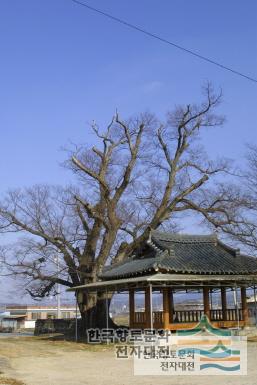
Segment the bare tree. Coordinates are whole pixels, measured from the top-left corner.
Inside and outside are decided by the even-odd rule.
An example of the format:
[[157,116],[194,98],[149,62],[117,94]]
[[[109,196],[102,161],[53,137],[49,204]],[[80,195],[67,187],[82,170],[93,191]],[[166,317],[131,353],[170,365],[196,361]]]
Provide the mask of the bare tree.
[[[69,287],[96,281],[104,266],[109,263],[115,263],[130,255],[140,248],[148,238],[151,230],[163,226],[170,226],[174,231],[181,215],[196,213],[211,225],[228,232],[231,226],[239,226],[242,219],[238,210],[241,197],[223,183],[221,175],[229,171],[228,162],[223,160],[210,161],[199,143],[199,139],[203,130],[210,127],[215,128],[223,123],[223,117],[215,114],[215,109],[220,104],[221,94],[216,95],[209,84],[204,88],[204,102],[198,105],[191,104],[176,107],[174,111],[168,113],[165,121],[161,122],[152,114],[145,114],[123,121],[117,113],[103,132],[94,121],[91,127],[95,135],[95,147],[80,146],[70,153],[66,165],[77,177],[78,183],[74,186],[62,187],[35,186],[29,189],[10,191],[0,204],[0,228],[3,233],[11,232],[20,233],[22,237],[15,245],[2,251],[2,256],[11,275],[23,276],[28,292],[34,297],[43,297],[54,291],[56,282]],[[82,317],[87,320],[86,326],[101,326],[103,303],[101,293],[97,295],[85,294],[78,301]],[[58,253],[61,258],[60,270],[57,272],[55,257]]]
[[229,237],[243,245],[246,252],[257,255],[257,145],[248,145],[246,157],[247,163],[245,167],[241,167],[239,178],[240,182],[237,187],[234,188],[234,195],[237,190],[237,195],[241,197],[240,205],[241,221],[235,226],[233,225],[226,229]]

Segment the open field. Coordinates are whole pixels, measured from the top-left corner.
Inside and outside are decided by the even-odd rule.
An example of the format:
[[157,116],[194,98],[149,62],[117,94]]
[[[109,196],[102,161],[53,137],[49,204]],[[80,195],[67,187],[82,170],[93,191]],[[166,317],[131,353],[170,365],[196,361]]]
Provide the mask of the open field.
[[[116,360],[114,354],[114,348],[111,346],[95,346],[63,341],[55,341],[33,337],[16,337],[14,338],[0,338],[0,385],[46,385],[101,385],[109,383],[113,385],[134,385],[138,384],[147,385],[163,384],[190,385],[206,385],[206,376],[175,376],[160,377],[154,376],[133,376],[133,364],[132,360]],[[208,376],[208,385],[215,385],[218,383],[221,385],[253,385],[257,384],[257,341],[248,342],[248,376]],[[9,377],[8,381],[4,381],[4,377]]]

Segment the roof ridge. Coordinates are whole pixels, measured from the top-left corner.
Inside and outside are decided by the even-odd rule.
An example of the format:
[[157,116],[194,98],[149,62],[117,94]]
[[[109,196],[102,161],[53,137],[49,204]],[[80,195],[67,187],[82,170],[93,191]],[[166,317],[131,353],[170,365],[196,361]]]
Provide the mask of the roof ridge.
[[162,252],[164,250],[160,248],[159,245],[157,246],[152,239],[151,240],[147,240],[147,244],[151,247],[156,251]]
[[112,264],[111,262],[109,265],[107,265],[103,266],[102,271],[102,272],[106,272],[112,269],[123,265],[124,264],[128,263],[134,260],[135,256],[135,254],[130,255],[132,256],[122,259],[124,260],[118,261]]
[[171,233],[161,232],[157,230],[154,230],[152,234],[153,240],[176,242],[185,243],[192,243],[196,242],[203,243],[209,242],[215,243],[218,241],[218,237],[215,233],[209,234],[191,234]]
[[233,256],[238,256],[242,255],[240,249],[241,248],[234,248],[231,246],[224,243],[220,240],[218,238],[218,244],[222,247],[228,251],[232,252],[235,255]]

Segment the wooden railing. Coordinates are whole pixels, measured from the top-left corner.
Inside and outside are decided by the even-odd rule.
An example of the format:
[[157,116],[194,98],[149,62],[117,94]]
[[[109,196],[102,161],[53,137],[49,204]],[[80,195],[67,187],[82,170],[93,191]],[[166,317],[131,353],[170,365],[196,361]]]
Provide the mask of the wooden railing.
[[223,320],[223,313],[222,309],[214,309],[210,310],[210,319],[215,321],[222,320]]
[[[134,323],[137,324],[137,323],[140,324],[145,323],[146,319],[146,315],[145,312],[135,312],[134,315]],[[157,312],[153,312],[153,323],[162,324],[163,320],[163,312],[159,311]]]
[[[223,311],[220,309],[214,309],[210,311],[211,319],[213,321],[223,321],[225,320],[230,321],[234,321],[238,320],[242,321],[243,319],[242,309],[237,309],[239,310],[232,308],[234,309],[226,309],[225,313],[223,316]],[[225,318],[224,316],[225,314]]]
[[178,311],[174,311],[173,316],[173,321],[174,323],[179,322],[177,323],[192,322],[199,322],[201,318],[204,313],[203,310],[182,310]]
[[146,319],[146,315],[145,312],[135,312],[134,315],[134,323],[140,323],[138,324],[145,323]]
[[157,311],[159,312],[153,312],[153,322],[158,324],[162,324],[163,320],[163,312],[161,311]]
[[[226,309],[225,317],[223,317],[223,313],[222,309],[214,309],[210,310],[210,321],[237,321],[239,316],[239,321],[243,321],[243,314],[242,309],[237,309]],[[195,322],[199,322],[204,314],[204,310],[180,310],[178,311],[174,311],[173,315],[173,319],[171,323],[182,323]],[[134,312],[134,324],[142,324],[146,322],[146,312]],[[153,324],[163,324],[163,314],[162,310],[157,312],[153,312]]]

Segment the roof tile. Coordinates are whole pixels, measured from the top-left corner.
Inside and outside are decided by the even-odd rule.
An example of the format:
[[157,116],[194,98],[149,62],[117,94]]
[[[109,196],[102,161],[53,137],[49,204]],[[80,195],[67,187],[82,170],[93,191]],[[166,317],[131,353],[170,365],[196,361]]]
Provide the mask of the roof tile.
[[148,244],[151,251],[142,257],[127,258],[122,262],[117,265],[110,266],[104,269],[101,278],[106,279],[113,279],[141,275],[158,270],[165,272],[174,273],[205,274],[257,274],[257,259],[252,257],[246,256],[219,241],[216,235],[193,235],[171,234],[154,231]]

